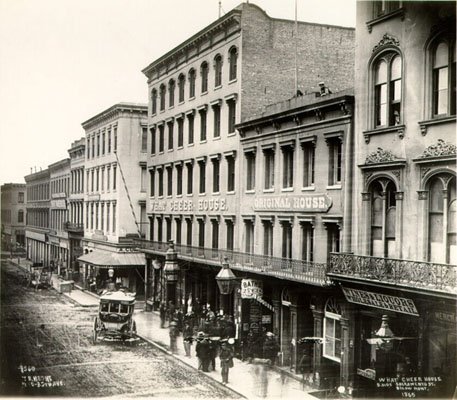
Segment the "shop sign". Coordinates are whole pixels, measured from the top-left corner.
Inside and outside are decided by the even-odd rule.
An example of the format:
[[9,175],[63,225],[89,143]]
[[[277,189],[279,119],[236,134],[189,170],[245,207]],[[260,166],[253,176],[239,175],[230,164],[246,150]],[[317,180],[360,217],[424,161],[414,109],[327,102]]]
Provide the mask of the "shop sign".
[[30,239],[33,239],[44,242],[45,240],[45,234],[41,233],[34,232],[26,230],[26,237]]
[[217,198],[215,199],[200,199],[195,202],[192,200],[181,200],[163,201],[165,200],[153,201],[151,203],[151,212],[173,212],[212,211],[228,211],[227,200],[223,198]]
[[411,299],[394,296],[350,288],[342,287],[343,292],[348,302],[354,303],[387,310],[405,314],[419,316],[419,314],[414,303]]
[[262,324],[271,324],[272,320],[271,315],[267,314],[268,315],[262,315]]
[[260,299],[263,295],[263,288],[262,281],[251,279],[242,279],[241,284],[241,298],[244,299],[255,299],[259,297]]
[[376,371],[372,369],[363,369],[357,368],[357,374],[371,380],[376,380]]
[[455,313],[447,312],[435,311],[434,314],[435,320],[442,322],[450,323],[455,324],[456,322],[456,315]]
[[309,194],[311,195],[289,196],[282,196],[260,197],[255,199],[253,207],[254,211],[289,211],[312,212],[327,212],[332,205],[332,199],[326,194]]

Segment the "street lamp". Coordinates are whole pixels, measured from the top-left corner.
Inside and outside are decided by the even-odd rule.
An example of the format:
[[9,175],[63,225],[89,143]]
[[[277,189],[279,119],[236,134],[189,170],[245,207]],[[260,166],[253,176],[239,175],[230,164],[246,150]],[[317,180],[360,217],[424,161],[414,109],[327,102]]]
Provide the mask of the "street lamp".
[[221,295],[227,295],[231,293],[236,285],[237,278],[233,272],[230,268],[227,257],[224,257],[224,261],[223,261],[221,269],[215,278],[219,288]]
[[165,297],[167,301],[173,301],[176,305],[176,285],[178,280],[180,268],[179,269],[178,258],[177,253],[174,248],[174,243],[171,239],[169,242],[169,247],[166,253],[165,264],[163,270],[167,284],[166,285],[166,295]]

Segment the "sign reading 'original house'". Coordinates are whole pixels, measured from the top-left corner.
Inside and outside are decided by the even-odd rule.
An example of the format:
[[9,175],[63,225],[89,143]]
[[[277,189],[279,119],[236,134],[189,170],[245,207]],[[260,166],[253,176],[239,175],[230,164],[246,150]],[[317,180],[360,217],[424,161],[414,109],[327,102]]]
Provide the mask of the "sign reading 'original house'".
[[419,316],[419,314],[414,303],[411,299],[377,293],[361,290],[343,287],[342,288],[343,292],[348,302],[355,303],[372,307],[388,310],[411,315]]
[[283,211],[292,211],[315,212],[327,212],[332,205],[332,200],[327,194],[311,194],[313,195],[289,196],[281,196],[261,197],[255,198],[253,207],[254,211],[272,211],[276,210]]

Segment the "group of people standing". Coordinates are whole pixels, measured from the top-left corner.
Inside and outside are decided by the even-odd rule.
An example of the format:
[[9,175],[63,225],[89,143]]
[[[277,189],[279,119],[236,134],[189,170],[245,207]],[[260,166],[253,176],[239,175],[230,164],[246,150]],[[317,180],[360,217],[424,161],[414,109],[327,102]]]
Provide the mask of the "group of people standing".
[[212,311],[210,305],[200,307],[199,304],[185,314],[170,301],[168,304],[162,302],[159,309],[161,324],[161,328],[165,328],[165,325],[168,320],[169,335],[170,337],[170,349],[172,353],[177,353],[177,338],[182,332],[183,342],[183,346],[187,357],[191,357],[191,351],[192,345],[195,341],[195,350],[198,361],[198,368],[204,372],[216,371],[216,359],[219,355],[222,379],[224,384],[228,383],[228,376],[229,368],[233,367],[234,346],[235,342],[236,328],[232,316],[226,315]]

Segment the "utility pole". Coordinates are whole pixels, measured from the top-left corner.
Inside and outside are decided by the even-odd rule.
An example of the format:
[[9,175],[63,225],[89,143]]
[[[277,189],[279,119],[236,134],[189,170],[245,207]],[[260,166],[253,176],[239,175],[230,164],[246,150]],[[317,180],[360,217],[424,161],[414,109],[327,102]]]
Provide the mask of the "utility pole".
[[298,90],[298,58],[297,54],[298,48],[297,49],[298,33],[297,10],[297,0],[295,0],[295,31],[294,35],[295,55],[295,85],[294,96],[297,96]]

